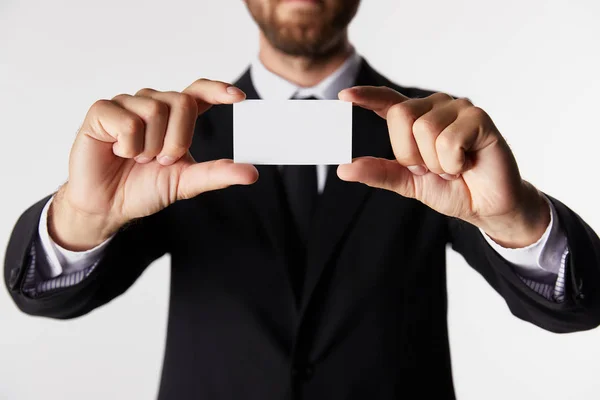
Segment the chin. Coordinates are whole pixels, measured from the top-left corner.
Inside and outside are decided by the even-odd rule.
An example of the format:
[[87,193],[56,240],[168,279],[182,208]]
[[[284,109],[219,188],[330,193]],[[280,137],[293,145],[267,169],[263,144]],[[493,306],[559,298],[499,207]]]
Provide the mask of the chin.
[[302,0],[286,1],[282,0],[272,3],[274,7],[270,9],[258,7],[261,0],[247,1],[250,6],[250,10],[265,36],[272,46],[286,54],[298,56],[317,57],[326,55],[342,41],[346,29],[356,10],[357,1],[353,0],[349,3],[344,3],[345,0]]

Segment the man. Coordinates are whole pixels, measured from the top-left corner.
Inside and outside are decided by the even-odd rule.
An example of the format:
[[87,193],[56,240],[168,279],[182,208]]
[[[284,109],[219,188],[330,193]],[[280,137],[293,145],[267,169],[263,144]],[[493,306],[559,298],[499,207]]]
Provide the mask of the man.
[[[55,194],[30,207],[18,220],[6,252],[5,275],[8,289],[17,306],[28,314],[65,319],[83,315],[123,293],[153,260],[168,252],[172,262],[170,312],[160,398],[328,399],[403,398],[416,391],[421,398],[454,398],[446,321],[445,245],[449,242],[500,293],[516,316],[553,332],[568,332],[595,328],[600,322],[599,277],[600,243],[595,233],[569,208],[521,179],[513,154],[487,114],[466,100],[392,84],[360,58],[349,43],[346,28],[358,9],[359,0],[246,0],[246,4],[261,29],[259,57],[235,85],[199,79],[181,93],[145,90],[96,102],[89,111],[72,148],[68,182]],[[253,166],[232,163],[232,104],[246,99],[335,98],[356,103],[353,119],[353,164],[338,166]]]

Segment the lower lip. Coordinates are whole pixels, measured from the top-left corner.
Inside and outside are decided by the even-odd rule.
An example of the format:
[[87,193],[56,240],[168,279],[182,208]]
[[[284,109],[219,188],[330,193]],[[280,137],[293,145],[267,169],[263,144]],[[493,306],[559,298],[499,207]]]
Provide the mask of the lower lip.
[[311,4],[315,4],[319,3],[319,0],[284,0],[281,2],[286,3],[300,3]]

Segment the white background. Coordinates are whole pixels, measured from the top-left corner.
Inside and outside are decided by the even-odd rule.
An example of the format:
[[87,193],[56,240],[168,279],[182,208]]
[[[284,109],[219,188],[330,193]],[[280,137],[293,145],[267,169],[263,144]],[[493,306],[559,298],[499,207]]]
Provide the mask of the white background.
[[[600,67],[600,6],[596,0],[515,0],[493,1],[469,0],[367,0],[351,28],[351,38],[356,47],[377,69],[400,84],[421,86],[469,98],[489,112],[515,152],[524,177],[569,205],[600,232],[597,190],[598,171]],[[257,51],[257,30],[240,0],[106,0],[93,2],[74,0],[0,0],[0,254],[2,258],[13,224],[24,209],[59,186],[66,178],[69,147],[88,108],[94,101],[149,86],[162,90],[181,90],[199,76],[234,81]],[[156,396],[163,353],[168,299],[169,261],[166,257],[154,264],[125,295],[84,317],[69,321],[58,321],[21,315],[4,290],[0,290],[0,399],[150,399]],[[564,335],[550,334],[511,316],[503,300],[457,255],[451,252],[448,263],[449,320],[455,382],[458,399],[598,399],[600,394],[597,364],[600,357],[600,330]]]

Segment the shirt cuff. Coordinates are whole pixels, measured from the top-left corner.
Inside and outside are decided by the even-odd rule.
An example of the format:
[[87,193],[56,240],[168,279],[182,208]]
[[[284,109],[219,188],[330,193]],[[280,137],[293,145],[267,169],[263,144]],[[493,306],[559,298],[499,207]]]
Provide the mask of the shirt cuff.
[[46,278],[55,278],[63,274],[68,274],[84,270],[101,259],[104,250],[107,245],[112,239],[114,235],[94,248],[80,252],[76,252],[65,249],[55,243],[50,237],[47,226],[48,211],[54,196],[46,203],[41,214],[38,229],[40,241],[46,258],[48,262],[47,265],[48,270],[38,271]]
[[519,274],[523,277],[543,281],[550,280],[554,281],[561,267],[561,261],[568,248],[566,237],[560,228],[557,212],[550,200],[545,195],[544,197],[550,207],[550,223],[541,238],[535,243],[523,248],[512,249],[501,246],[488,236],[484,231],[480,229],[482,234],[485,239],[494,250],[507,261],[513,264]]

